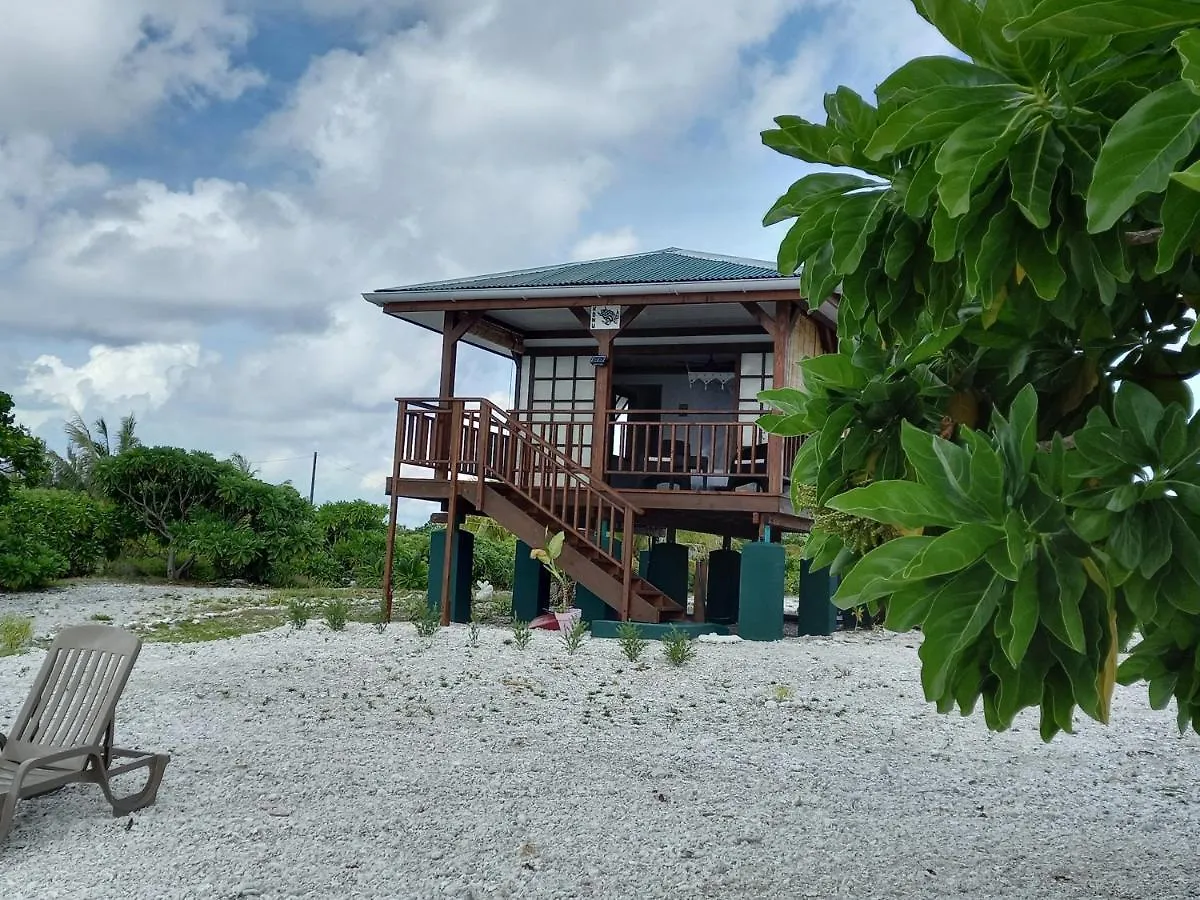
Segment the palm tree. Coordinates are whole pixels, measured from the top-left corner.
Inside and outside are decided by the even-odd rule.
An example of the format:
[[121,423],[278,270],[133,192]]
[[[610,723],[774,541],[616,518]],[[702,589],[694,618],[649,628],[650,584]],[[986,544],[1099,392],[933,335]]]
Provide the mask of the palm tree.
[[98,460],[117,455],[142,445],[135,432],[137,423],[135,416],[131,413],[123,417],[114,437],[104,417],[98,417],[90,429],[78,412],[63,426],[68,442],[65,457],[48,450],[53,473],[53,481],[57,487],[91,492],[93,471]]
[[256,477],[259,471],[253,467],[249,459],[239,452],[235,452],[230,456],[228,461],[234,465],[241,473],[250,477]]

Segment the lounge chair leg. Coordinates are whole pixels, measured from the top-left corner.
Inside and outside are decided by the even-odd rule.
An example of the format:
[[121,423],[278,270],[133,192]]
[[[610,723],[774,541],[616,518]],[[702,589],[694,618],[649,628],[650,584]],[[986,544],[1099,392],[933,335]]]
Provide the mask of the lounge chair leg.
[[4,841],[12,827],[15,815],[15,809],[17,801],[16,791],[10,791],[0,802],[0,842]]
[[149,767],[149,773],[146,785],[140,792],[123,797],[114,797],[107,772],[101,769],[96,770],[94,779],[100,786],[113,811],[113,817],[124,816],[155,803],[159,786],[170,758],[168,754],[151,754],[145,758],[145,762],[135,763],[132,767]]

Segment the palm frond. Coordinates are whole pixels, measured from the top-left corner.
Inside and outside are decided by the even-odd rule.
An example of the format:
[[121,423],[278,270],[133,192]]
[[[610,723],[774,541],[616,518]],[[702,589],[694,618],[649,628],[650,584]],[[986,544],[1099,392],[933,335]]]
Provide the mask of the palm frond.
[[121,454],[142,445],[140,440],[135,433],[137,422],[134,414],[130,413],[121,419],[117,438],[116,453]]

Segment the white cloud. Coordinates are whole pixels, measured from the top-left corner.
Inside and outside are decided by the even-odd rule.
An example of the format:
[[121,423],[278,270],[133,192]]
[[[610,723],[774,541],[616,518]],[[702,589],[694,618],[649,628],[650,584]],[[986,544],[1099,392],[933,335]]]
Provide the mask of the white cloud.
[[583,260],[604,258],[632,254],[639,250],[639,242],[632,228],[627,226],[616,230],[605,232],[597,232],[587,235],[575,244],[569,257],[573,260]]
[[[588,212],[613,180],[643,161],[681,155],[680,138],[700,120],[729,120],[752,140],[765,115],[807,108],[841,77],[870,80],[927,41],[906,3],[859,0],[835,8],[830,0],[764,0],[748,4],[696,3],[692,0],[615,0],[602,4],[552,4],[534,0],[303,0],[308,12],[363,22],[363,49],[334,51],[314,61],[278,112],[254,131],[252,145],[270,181],[244,185],[197,172],[188,184],[125,179],[68,155],[78,134],[141,126],[167,100],[205,103],[245,91],[259,77],[235,60],[262,12],[291,6],[276,0],[67,0],[19,9],[0,38],[0,176],[0,333],[25,335],[24,360],[40,357],[22,385],[29,405],[80,406],[109,417],[143,407],[146,438],[262,460],[264,475],[306,484],[312,450],[321,451],[317,497],[377,492],[392,452],[394,396],[433,393],[438,375],[437,338],[386,317],[357,296],[364,289],[579,257],[634,253],[641,245],[633,225],[589,232]],[[792,62],[747,76],[743,56],[794,10],[828,12]],[[465,350],[460,366],[459,391],[508,401],[511,366]],[[100,344],[82,363],[45,342],[74,338]],[[233,328],[240,336],[234,349],[211,343]],[[715,216],[713,231],[756,229],[753,220],[722,227]],[[738,100],[748,85],[755,90],[748,106]],[[142,41],[146,22],[157,39]]]
[[232,62],[233,53],[245,44],[253,29],[249,17],[232,11],[223,0],[54,0],[50,2],[16,2],[5,4],[4,24],[0,31],[0,86],[0,122],[9,133],[34,132],[67,136],[94,131],[111,133],[138,120],[165,100],[178,98],[197,105],[208,98],[229,99],[262,82],[262,75]]
[[[202,364],[201,348],[195,344],[143,344],[121,348],[98,345],[91,348],[86,362],[73,367],[55,355],[40,355],[30,366],[20,394],[41,404],[50,403],[61,411],[96,409],[100,411],[114,406],[155,409],[165,405],[190,372]],[[208,354],[205,363],[211,364],[216,361]]]

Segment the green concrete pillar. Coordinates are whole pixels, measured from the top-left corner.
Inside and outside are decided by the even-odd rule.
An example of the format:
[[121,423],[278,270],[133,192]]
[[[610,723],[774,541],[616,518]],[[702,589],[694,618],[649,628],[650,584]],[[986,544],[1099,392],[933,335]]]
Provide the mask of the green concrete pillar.
[[531,621],[539,615],[549,610],[550,582],[549,573],[541,563],[530,557],[531,547],[518,539],[516,543],[514,571],[513,602],[513,616],[515,620]]
[[654,544],[649,550],[642,552],[639,571],[642,576],[682,606],[686,607],[688,596],[688,547],[677,543],[666,542]]
[[740,573],[738,633],[744,640],[767,641],[781,640],[783,636],[783,603],[785,587],[786,552],[782,544],[755,542],[743,546]]
[[[465,623],[470,621],[471,615],[474,534],[455,527],[452,548],[450,583],[450,618],[452,622]],[[444,550],[448,528],[431,532],[427,603],[432,610],[440,608]]]
[[[576,584],[576,606],[582,610],[582,619],[590,623],[597,621],[614,620],[619,619],[619,614],[600,598],[590,591],[582,584]],[[622,542],[614,539],[614,546],[612,552],[617,559],[621,559],[622,549]]]
[[741,557],[738,552],[731,550],[713,550],[708,557],[708,588],[705,612],[706,621],[724,624],[732,624],[737,621],[739,591],[741,572]]
[[797,625],[797,635],[830,635],[837,629],[838,609],[830,602],[833,592],[833,586],[828,567],[818,570],[811,570],[809,560],[802,560],[799,590],[799,601]]

